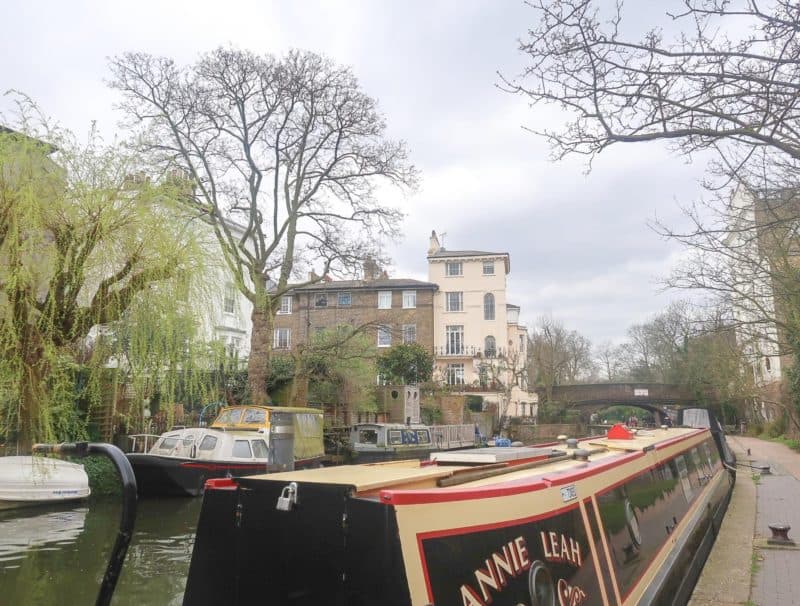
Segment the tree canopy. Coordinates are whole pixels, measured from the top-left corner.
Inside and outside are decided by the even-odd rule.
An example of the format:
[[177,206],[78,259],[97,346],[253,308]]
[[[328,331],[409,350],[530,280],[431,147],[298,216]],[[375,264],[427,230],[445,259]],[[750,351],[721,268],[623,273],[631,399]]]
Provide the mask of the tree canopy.
[[109,351],[100,356],[100,349],[91,350],[89,336],[99,337],[98,327],[110,327],[155,293],[167,294],[179,276],[184,279],[192,273],[192,259],[197,259],[196,243],[186,217],[181,218],[176,203],[183,190],[171,181],[154,182],[135,178],[142,168],[141,158],[127,153],[121,146],[103,145],[96,132],[91,132],[87,143],[80,145],[70,133],[36,120],[35,106],[23,99],[19,131],[7,129],[0,132],[0,343],[0,434],[15,437],[23,450],[35,440],[67,439],[84,431],[76,416],[75,369],[78,364],[92,363],[96,369],[109,365]]
[[433,355],[418,343],[403,343],[395,345],[378,355],[376,363],[378,373],[390,382],[398,384],[416,384],[425,382],[430,380],[432,375],[434,362]]
[[212,225],[237,286],[253,304],[248,380],[254,403],[263,403],[268,397],[265,389],[271,351],[273,314],[291,283],[306,283],[306,271],[321,263],[321,274],[350,271],[364,257],[378,257],[377,245],[382,237],[396,235],[401,215],[398,209],[378,203],[376,194],[379,183],[414,187],[417,172],[409,162],[405,143],[390,139],[375,100],[363,92],[352,71],[312,52],[293,51],[282,57],[218,47],[189,66],[178,66],[172,59],[141,53],[128,53],[111,60],[112,86],[123,93],[123,108],[139,130],[141,144],[166,170],[179,169],[196,185],[188,205]]

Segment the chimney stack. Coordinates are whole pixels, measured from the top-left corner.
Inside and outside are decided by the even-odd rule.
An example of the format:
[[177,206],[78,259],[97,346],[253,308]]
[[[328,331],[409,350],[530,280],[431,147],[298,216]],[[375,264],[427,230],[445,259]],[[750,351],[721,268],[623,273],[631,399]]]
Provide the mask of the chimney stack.
[[429,256],[434,254],[438,252],[441,248],[439,239],[434,229],[431,234],[429,247],[428,252]]

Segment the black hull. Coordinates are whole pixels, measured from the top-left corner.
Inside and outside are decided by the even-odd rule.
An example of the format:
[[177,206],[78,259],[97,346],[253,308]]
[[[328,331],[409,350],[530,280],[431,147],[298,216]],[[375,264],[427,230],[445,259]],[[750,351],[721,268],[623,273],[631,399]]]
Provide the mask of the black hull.
[[203,495],[205,482],[210,479],[229,477],[240,477],[268,472],[265,464],[252,464],[199,461],[195,459],[167,457],[137,453],[129,453],[127,457],[133,468],[136,477],[138,494],[142,496],[165,496],[192,497]]
[[429,458],[430,454],[437,451],[437,449],[427,448],[406,448],[408,449],[359,450],[353,450],[351,454],[351,462],[354,464],[360,464],[412,459],[425,460]]

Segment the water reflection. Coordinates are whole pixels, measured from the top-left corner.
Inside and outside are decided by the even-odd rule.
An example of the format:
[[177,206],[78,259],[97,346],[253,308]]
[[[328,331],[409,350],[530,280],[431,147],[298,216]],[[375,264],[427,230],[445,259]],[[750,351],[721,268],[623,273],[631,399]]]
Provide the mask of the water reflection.
[[[69,604],[93,604],[103,575],[109,553],[117,534],[120,511],[119,502],[91,501],[89,507],[33,509],[9,511],[0,514],[0,604],[29,605]],[[113,601],[115,605],[135,604],[145,606],[181,605],[201,499],[140,500],[134,534]]]

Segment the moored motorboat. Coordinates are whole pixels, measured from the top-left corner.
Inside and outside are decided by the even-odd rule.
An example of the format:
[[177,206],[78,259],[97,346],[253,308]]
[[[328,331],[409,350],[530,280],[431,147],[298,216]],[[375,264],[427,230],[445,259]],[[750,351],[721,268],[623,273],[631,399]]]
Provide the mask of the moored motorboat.
[[475,445],[474,425],[435,425],[368,422],[354,424],[350,431],[350,445],[351,457],[355,463],[363,463],[414,458],[428,458],[433,451],[470,447]]
[[38,456],[9,456],[0,458],[0,510],[34,505],[53,504],[84,499],[90,495],[89,481],[83,466],[63,460]]
[[318,465],[325,461],[322,412],[316,409],[257,406],[224,407],[209,427],[176,428],[161,435],[146,453],[126,453],[135,473],[139,494],[145,496],[197,496],[202,494],[207,479],[257,474]]
[[685,604],[724,514],[734,481],[733,460],[718,422],[705,410],[684,411],[683,421],[691,426],[633,431],[617,425],[606,436],[586,438],[568,446],[499,449],[496,462],[468,461],[448,462],[447,453],[440,453],[434,462],[407,461],[290,472],[209,482],[203,503],[184,600],[185,605],[268,603],[275,606],[329,603],[360,605],[435,606],[630,604]]

